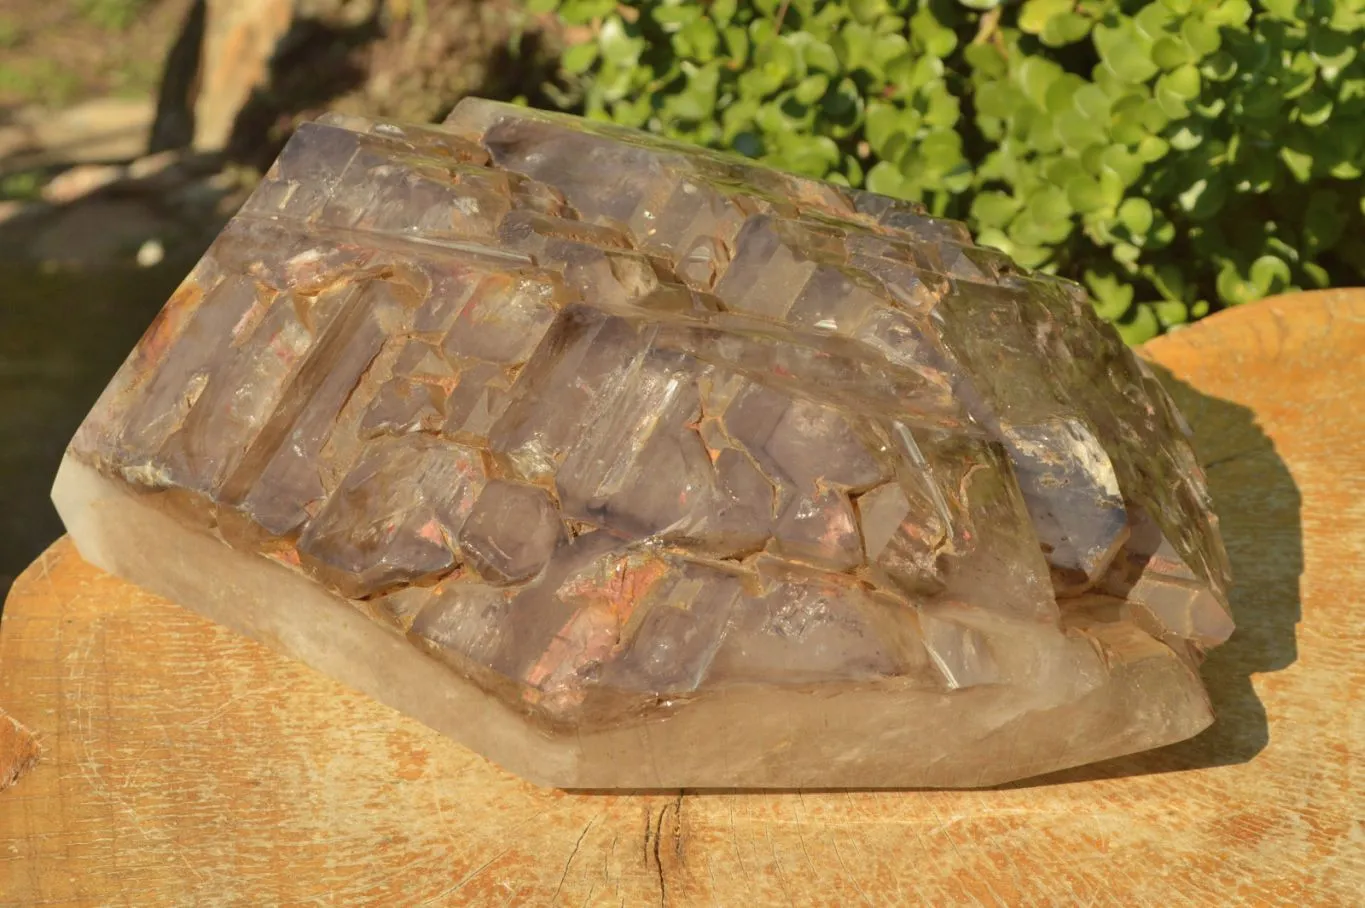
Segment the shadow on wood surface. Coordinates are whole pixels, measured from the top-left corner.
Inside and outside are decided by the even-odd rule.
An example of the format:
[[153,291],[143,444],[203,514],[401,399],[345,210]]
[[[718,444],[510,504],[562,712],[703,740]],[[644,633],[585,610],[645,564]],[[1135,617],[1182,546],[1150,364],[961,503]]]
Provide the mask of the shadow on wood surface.
[[1296,626],[1302,617],[1299,580],[1304,568],[1300,492],[1270,438],[1258,427],[1254,412],[1242,406],[1202,394],[1153,363],[1150,363],[1195,431],[1195,446],[1205,470],[1232,566],[1231,608],[1238,629],[1226,643],[1211,652],[1201,670],[1216,716],[1214,724],[1195,738],[1157,750],[1069,770],[1014,785],[1052,784],[1239,764],[1251,760],[1270,743],[1266,713],[1251,684],[1251,676],[1283,670],[1297,659]]

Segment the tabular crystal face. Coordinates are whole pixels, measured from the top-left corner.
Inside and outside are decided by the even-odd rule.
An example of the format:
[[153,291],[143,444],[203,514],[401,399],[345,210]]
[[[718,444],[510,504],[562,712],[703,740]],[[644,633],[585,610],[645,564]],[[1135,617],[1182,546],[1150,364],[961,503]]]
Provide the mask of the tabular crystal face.
[[330,116],[300,129],[251,199],[167,305],[72,441],[55,496],[86,557],[299,657],[407,711],[534,780],[564,786],[967,786],[996,783],[1179,740],[1211,721],[1196,667],[1203,652],[1228,636],[1227,565],[1200,471],[1169,398],[1072,284],[1025,271],[914,205],[799,178],[619,128],[468,99],[437,129]]

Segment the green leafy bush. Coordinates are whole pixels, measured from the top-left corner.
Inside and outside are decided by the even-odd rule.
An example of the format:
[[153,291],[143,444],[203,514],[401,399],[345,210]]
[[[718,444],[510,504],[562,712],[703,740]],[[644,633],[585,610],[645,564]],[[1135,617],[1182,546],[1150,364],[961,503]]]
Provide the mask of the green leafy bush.
[[1023,264],[1085,281],[1100,312],[1133,343],[1218,308],[1286,290],[1360,282],[1365,264],[1365,0],[1266,0],[1253,6],[1245,0],[1031,0],[1003,3],[998,0],[708,0],[530,0],[533,8],[556,11],[574,42],[563,55],[564,107],[758,158],[789,170],[922,201],[936,213],[965,219],[981,242],[1001,248]]

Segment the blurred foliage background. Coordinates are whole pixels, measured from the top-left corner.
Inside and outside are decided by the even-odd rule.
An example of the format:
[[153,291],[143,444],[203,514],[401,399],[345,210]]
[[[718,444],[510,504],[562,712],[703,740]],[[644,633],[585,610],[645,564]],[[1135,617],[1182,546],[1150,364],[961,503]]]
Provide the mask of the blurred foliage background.
[[936,213],[965,220],[981,243],[1000,248],[1023,264],[1085,282],[1100,313],[1134,343],[1217,310],[1283,291],[1360,283],[1365,265],[1365,60],[1365,0],[1149,0],[927,0],[708,0],[636,0],[530,0],[532,9],[556,14],[573,40],[562,55],[562,85],[551,97],[564,108],[758,158],[785,169],[923,202]]

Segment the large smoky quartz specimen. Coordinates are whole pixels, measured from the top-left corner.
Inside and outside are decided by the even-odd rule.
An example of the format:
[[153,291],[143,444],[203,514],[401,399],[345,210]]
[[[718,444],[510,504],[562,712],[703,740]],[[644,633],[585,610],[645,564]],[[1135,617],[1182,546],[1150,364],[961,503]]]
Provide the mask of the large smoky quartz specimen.
[[299,129],[265,180],[157,318],[72,441],[53,494],[70,531],[88,560],[254,637],[408,713],[536,782],[567,787],[982,786],[1187,739],[1212,721],[1197,669],[1203,653],[1229,636],[1227,561],[1185,427],[1158,382],[1095,315],[1078,286],[1025,270],[915,205],[800,178],[628,130],[469,99],[438,129],[329,116]]

